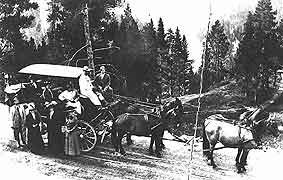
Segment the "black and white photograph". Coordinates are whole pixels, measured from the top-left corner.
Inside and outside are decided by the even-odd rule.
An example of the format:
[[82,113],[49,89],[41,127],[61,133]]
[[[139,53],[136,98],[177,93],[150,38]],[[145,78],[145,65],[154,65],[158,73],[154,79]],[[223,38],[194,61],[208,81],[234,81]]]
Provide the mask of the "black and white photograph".
[[1,179],[80,180],[251,180],[282,179],[281,169],[283,165],[283,0],[73,0],[0,0],[0,159]]

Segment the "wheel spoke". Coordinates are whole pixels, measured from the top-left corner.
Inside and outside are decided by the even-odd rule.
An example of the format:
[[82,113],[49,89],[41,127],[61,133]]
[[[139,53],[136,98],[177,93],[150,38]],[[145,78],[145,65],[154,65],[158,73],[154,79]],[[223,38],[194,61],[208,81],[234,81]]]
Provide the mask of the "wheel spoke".
[[80,146],[82,151],[87,152],[88,152],[93,149],[96,143],[97,139],[94,128],[89,124],[85,122],[81,121],[79,124],[80,130],[81,130],[80,137]]
[[[90,147],[88,146],[88,143],[85,140],[83,140],[82,148],[81,149],[86,151],[89,150]],[[83,145],[83,144],[85,144]],[[87,147],[85,148],[85,147]],[[84,146],[85,145],[85,146]]]
[[93,132],[91,131],[88,132],[83,134],[83,135],[88,136],[89,134],[93,134]]
[[87,141],[90,145],[91,143],[91,147],[94,143],[87,139],[84,140]]
[[86,138],[91,139],[96,139],[96,136],[85,136]]

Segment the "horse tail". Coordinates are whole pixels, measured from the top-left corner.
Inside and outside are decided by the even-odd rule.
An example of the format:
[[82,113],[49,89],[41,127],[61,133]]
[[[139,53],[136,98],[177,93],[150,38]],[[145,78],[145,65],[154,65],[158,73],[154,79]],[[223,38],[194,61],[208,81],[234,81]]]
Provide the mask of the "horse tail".
[[207,150],[211,147],[210,146],[206,133],[205,126],[205,121],[203,124],[203,155],[206,157],[210,156],[209,155],[209,151]]

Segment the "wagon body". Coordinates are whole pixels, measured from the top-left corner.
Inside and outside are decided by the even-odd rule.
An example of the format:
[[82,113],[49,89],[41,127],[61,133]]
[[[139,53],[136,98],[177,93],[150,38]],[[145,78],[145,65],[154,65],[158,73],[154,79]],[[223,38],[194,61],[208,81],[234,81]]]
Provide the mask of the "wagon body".
[[[99,139],[102,142],[104,138],[109,132],[111,127],[111,123],[114,117],[110,111],[106,108],[101,108],[103,109],[99,109],[96,116],[91,118],[92,119],[87,121],[82,119],[77,122],[80,133],[79,137],[80,139],[81,149],[84,153],[93,150]],[[77,80],[80,75],[83,71],[83,68],[62,65],[44,64],[33,64],[25,67],[18,71],[19,74],[34,75],[43,76],[51,78],[51,79],[56,77],[59,78]],[[13,87],[7,88],[7,92],[13,92],[18,91],[18,87],[11,86]]]

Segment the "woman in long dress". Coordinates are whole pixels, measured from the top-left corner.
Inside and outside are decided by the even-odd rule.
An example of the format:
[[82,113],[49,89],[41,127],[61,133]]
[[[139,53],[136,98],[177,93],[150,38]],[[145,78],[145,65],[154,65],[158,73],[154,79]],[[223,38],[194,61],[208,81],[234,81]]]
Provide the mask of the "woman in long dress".
[[80,134],[78,129],[77,126],[77,121],[78,121],[76,112],[72,110],[71,112],[68,112],[68,114],[66,117],[65,141],[65,154],[71,156],[75,156],[80,155],[80,149],[79,134]]
[[65,124],[65,112],[63,112],[64,110],[64,104],[57,104],[53,106],[50,106],[50,111],[47,123],[48,139],[48,149],[51,154],[56,155],[62,155],[64,152],[64,133],[62,132],[62,128]]
[[41,121],[41,117],[39,113],[35,108],[35,107],[34,103],[30,103],[30,107],[28,115],[26,117],[26,126],[28,129],[28,146],[32,153],[39,154],[41,154],[43,151],[44,147],[43,140],[41,134],[39,125]]

